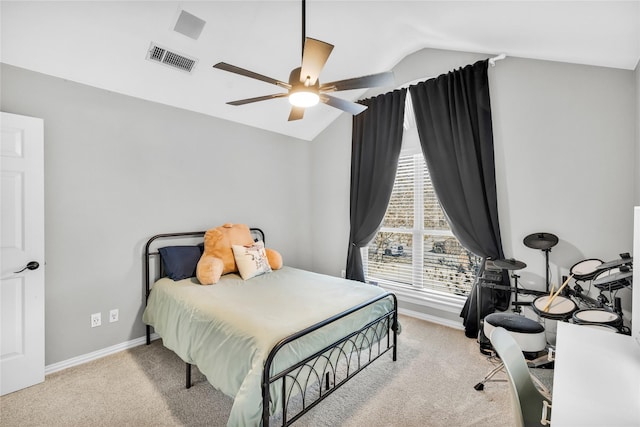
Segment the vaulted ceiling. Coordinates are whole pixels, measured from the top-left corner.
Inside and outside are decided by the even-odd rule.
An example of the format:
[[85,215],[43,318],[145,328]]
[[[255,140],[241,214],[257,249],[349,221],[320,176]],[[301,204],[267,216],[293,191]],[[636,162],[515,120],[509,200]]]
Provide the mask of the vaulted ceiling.
[[[211,68],[216,63],[222,61],[286,82],[290,71],[301,64],[301,2],[296,0],[274,1],[67,1],[1,1],[1,7],[1,43],[0,60],[5,63],[115,92],[169,105],[311,141],[343,112],[322,104],[308,109],[303,120],[287,122],[290,107],[286,98],[239,106],[226,105],[228,101],[281,92],[277,86]],[[325,82],[390,70],[405,56],[423,48],[434,48],[575,63],[634,70],[640,58],[640,1],[351,1],[307,0],[306,35],[336,45],[320,77]],[[190,74],[147,60],[147,53],[152,43],[196,59],[197,63]],[[182,10],[206,22],[199,38],[193,39],[173,30]],[[336,93],[341,97],[355,101],[364,94],[363,89]]]

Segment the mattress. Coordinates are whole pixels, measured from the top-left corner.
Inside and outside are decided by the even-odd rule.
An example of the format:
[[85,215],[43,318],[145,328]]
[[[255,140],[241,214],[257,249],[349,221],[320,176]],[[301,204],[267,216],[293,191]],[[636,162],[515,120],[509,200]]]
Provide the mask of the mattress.
[[[380,287],[310,272],[285,266],[281,269],[244,281],[236,274],[224,275],[216,285],[201,286],[195,278],[176,281],[164,277],[153,285],[143,317],[145,323],[152,326],[163,339],[163,344],[188,363],[195,364],[213,386],[234,399],[228,426],[260,426],[262,411],[261,379],[265,361],[272,348],[283,338],[385,293]],[[386,298],[285,346],[274,359],[272,373],[289,366],[327,346],[344,336],[393,309],[391,298]],[[272,386],[270,414],[274,413],[281,397],[276,386]]]

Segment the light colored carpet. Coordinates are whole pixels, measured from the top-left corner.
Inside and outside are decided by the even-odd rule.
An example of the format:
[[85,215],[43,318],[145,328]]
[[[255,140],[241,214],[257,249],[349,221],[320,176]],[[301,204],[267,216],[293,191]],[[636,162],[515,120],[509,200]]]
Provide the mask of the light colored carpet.
[[[389,353],[376,361],[296,422],[295,426],[457,426],[513,426],[507,382],[489,382],[484,391],[476,391],[473,387],[494,365],[479,352],[477,341],[465,337],[463,332],[401,315],[402,333],[399,337],[398,360],[394,364]],[[197,369],[193,370],[193,388],[184,389],[184,363],[158,340],[147,346],[142,346],[46,376],[44,383],[4,396],[0,398],[0,425],[8,426],[224,426],[232,405],[232,399],[215,390]]]

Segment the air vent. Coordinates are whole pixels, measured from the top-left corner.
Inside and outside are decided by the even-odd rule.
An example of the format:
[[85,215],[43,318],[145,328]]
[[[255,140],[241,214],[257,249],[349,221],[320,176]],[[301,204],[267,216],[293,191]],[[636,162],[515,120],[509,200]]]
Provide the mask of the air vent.
[[198,60],[183,54],[172,51],[157,44],[152,42],[147,54],[146,59],[163,64],[172,68],[191,73],[198,61]]

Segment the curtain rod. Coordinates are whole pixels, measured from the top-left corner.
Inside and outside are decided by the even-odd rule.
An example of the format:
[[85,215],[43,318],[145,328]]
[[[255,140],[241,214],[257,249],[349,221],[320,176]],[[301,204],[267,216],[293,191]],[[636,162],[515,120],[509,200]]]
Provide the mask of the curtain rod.
[[[406,83],[398,87],[397,89],[400,89],[407,88],[413,85],[423,81],[431,79],[436,77],[422,77]],[[495,67],[495,62],[501,60],[505,59],[507,55],[503,53],[500,54],[494,57],[488,59],[489,64],[493,67]]]
[[495,67],[495,62],[506,58],[506,54],[502,53],[488,60],[489,64],[493,67]]

